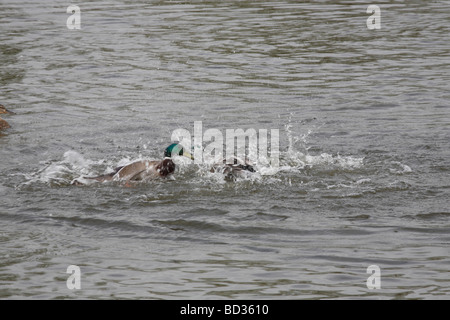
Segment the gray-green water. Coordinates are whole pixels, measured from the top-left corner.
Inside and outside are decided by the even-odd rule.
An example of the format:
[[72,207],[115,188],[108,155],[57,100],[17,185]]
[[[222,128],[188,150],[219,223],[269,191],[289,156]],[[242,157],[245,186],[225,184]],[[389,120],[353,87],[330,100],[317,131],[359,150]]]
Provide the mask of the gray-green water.
[[[446,299],[450,297],[449,221],[450,169],[450,5],[448,1],[229,1],[98,1],[81,3],[81,30],[67,30],[67,3],[4,0],[0,4],[0,102],[18,114],[1,116],[13,126],[0,137],[0,298],[7,299],[95,298],[194,299],[290,299],[295,298]],[[143,158],[160,159],[175,128],[193,129],[193,121],[202,121],[204,129],[280,129],[280,172],[226,183],[203,166],[181,163],[172,179],[144,183],[130,188],[115,183],[76,187],[69,183],[78,176],[103,174],[119,164]],[[367,30],[368,5],[377,3],[381,9],[381,30]],[[81,289],[70,291],[66,285],[68,265],[81,267]],[[368,290],[366,283],[370,264],[381,268],[381,289]]]

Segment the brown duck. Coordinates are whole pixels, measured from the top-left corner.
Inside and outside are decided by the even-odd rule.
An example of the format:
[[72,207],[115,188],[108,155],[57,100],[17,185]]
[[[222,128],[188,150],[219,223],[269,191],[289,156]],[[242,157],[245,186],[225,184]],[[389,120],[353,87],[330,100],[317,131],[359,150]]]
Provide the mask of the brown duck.
[[[10,126],[5,120],[4,120],[0,117],[0,130],[6,129],[11,127]],[[0,114],[14,114],[14,113],[8,110],[2,105],[0,103]]]
[[214,173],[219,172],[224,175],[225,180],[235,180],[238,178],[244,178],[248,172],[254,173],[256,172],[254,168],[249,161],[245,161],[240,159],[236,157],[233,157],[227,160],[225,158],[222,163],[218,163],[214,164],[210,171],[210,172]]
[[[145,160],[137,161],[127,165],[116,168],[114,171],[108,174],[94,177],[83,177],[83,179],[95,180],[100,182],[111,181],[140,181],[162,177],[167,177],[175,171],[175,164],[172,159],[173,155],[185,156],[191,159],[193,159],[192,155],[188,152],[186,152],[180,144],[175,143],[167,147],[164,154],[165,158],[161,161],[155,161]],[[78,185],[83,185],[84,183],[78,180],[74,180],[71,184]]]

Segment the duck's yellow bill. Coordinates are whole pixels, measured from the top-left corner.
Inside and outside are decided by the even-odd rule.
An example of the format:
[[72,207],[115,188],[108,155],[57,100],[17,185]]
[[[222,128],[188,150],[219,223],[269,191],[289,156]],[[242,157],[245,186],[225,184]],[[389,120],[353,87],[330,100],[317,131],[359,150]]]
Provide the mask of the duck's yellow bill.
[[193,155],[186,151],[183,151],[183,156],[184,156],[192,160],[194,160],[194,159]]

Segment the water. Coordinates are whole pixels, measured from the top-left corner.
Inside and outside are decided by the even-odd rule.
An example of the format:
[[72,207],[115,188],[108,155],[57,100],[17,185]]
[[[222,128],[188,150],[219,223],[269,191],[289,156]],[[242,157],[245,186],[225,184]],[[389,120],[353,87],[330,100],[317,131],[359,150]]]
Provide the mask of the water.
[[[270,2],[228,1],[89,2],[81,4],[81,30],[67,30],[67,7],[48,1],[2,1],[0,8],[0,102],[18,114],[1,116],[13,126],[0,137],[0,297],[4,299],[104,298],[189,299],[446,299],[450,297],[449,221],[450,113],[450,6],[448,1],[381,1],[381,30],[368,30],[366,24],[368,3],[359,1]],[[202,121],[204,129],[280,129],[280,171],[274,175],[250,177],[228,183],[205,167],[179,161],[174,177],[127,187],[114,183],[75,187],[70,184],[76,177],[102,174],[136,159],[161,159],[175,128],[193,129],[193,121]],[[69,290],[66,285],[68,265],[78,265],[81,270],[81,290]],[[366,285],[369,265],[378,265],[381,271],[381,289],[369,290]]]

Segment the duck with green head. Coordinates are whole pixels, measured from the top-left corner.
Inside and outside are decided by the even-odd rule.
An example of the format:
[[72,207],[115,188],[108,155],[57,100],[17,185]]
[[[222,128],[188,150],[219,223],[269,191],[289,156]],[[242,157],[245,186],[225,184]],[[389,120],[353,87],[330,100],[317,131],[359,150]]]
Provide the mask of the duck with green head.
[[[173,161],[172,157],[177,155],[186,157],[193,159],[192,155],[188,152],[178,143],[173,143],[165,149],[164,155],[164,159],[160,161],[142,160],[131,163],[127,165],[116,168],[114,171],[108,174],[94,177],[83,177],[83,179],[95,180],[100,182],[109,181],[140,181],[158,178],[164,178],[175,172],[175,164]],[[80,185],[85,184],[81,181],[75,179],[71,184]]]

